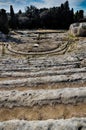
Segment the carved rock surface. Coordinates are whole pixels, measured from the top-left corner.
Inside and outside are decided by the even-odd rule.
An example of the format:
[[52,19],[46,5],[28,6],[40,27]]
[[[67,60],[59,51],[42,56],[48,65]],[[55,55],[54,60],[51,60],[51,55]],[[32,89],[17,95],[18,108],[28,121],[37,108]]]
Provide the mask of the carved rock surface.
[[63,119],[59,120],[55,120],[39,121],[30,121],[30,122],[22,120],[12,120],[4,122],[0,122],[0,130],[86,130],[86,118],[74,118],[65,120]]
[[12,108],[18,106],[16,107],[21,106],[26,106],[31,107],[35,105],[40,105],[38,106],[56,103],[59,104],[73,104],[82,103],[86,103],[86,87],[83,88],[70,88],[50,90],[33,90],[20,92],[18,91],[0,91],[0,107],[5,107]]

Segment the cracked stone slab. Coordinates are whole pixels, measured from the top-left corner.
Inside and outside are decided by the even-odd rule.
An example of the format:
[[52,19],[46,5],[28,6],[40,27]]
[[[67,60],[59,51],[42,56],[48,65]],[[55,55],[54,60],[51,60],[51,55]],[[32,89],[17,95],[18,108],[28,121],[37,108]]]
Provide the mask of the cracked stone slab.
[[68,119],[64,120],[65,119],[57,120],[53,120],[53,119],[42,121],[33,121],[17,120],[13,120],[2,122],[0,122],[0,130],[86,130],[86,118],[70,118],[72,119]]
[[8,76],[13,77],[26,77],[24,76],[29,77],[34,77],[43,76],[52,75],[50,76],[55,75],[60,75],[65,74],[66,75],[70,73],[70,74],[77,73],[83,73],[81,72],[86,73],[86,67],[82,67],[84,68],[74,68],[62,70],[54,70],[54,67],[52,71],[51,69],[49,70],[42,70],[35,72],[27,72],[29,71],[25,72],[27,71],[23,72],[20,72],[16,71],[18,72],[12,71],[8,72],[6,71],[2,71],[4,72],[0,73],[0,78],[5,77],[10,77]]
[[36,105],[40,106],[44,105],[61,104],[72,104],[74,105],[80,103],[86,103],[86,87],[82,88],[66,88],[62,89],[48,90],[38,90],[22,91],[24,92],[18,91],[0,91],[0,107],[5,107],[10,108],[23,106],[23,107],[27,106],[25,107],[31,107]]
[[70,74],[66,75],[65,74],[61,75],[49,76],[50,75],[42,77],[41,76],[39,77],[23,78],[21,79],[22,78],[12,79],[13,80],[8,79],[0,81],[0,87],[7,87],[8,89],[8,85],[10,87],[15,87],[19,85],[19,86],[23,86],[27,85],[30,86],[42,84],[49,83],[53,83],[66,82],[70,82],[82,80],[85,81],[86,79],[86,73],[81,73],[77,74],[79,73],[76,73],[69,75]]

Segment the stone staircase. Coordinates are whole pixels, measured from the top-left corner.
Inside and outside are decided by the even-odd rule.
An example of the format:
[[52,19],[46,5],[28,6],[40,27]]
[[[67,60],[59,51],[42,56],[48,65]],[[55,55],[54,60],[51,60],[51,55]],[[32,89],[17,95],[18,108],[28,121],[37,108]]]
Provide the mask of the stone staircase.
[[[40,56],[31,58],[23,57],[9,55],[5,55],[0,57],[0,122],[0,130],[86,130],[86,52],[77,49],[77,50],[60,55],[53,54],[49,55]],[[79,48],[85,46],[86,45],[85,41],[82,45],[80,43],[78,44]]]

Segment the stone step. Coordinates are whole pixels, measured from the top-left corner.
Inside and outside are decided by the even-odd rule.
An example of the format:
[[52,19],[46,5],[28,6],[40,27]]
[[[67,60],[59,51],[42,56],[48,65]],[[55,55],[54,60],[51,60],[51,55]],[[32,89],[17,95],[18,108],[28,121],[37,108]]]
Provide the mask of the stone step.
[[2,60],[0,63],[0,67],[4,66],[8,66],[7,67],[9,66],[12,67],[10,66],[17,67],[15,66],[19,67],[17,66],[23,67],[27,67],[25,66],[29,67],[30,65],[33,66],[39,66],[40,67],[42,65],[47,66],[51,65],[49,66],[55,66],[53,65],[59,66],[63,66],[70,65],[79,64],[82,62],[80,61],[74,61],[70,62],[68,61],[62,62],[58,61],[58,58],[57,61],[50,61],[46,60],[42,61],[34,59],[34,61],[28,60],[27,63],[21,63],[23,62],[19,63],[14,62],[10,63],[12,62],[7,63],[9,62],[5,63],[7,62],[3,63],[2,64]]
[[6,107],[6,108],[21,107],[21,106],[24,107],[42,106],[47,105],[60,104],[64,104],[68,105],[69,104],[76,105],[81,103],[86,104],[86,87],[82,88],[83,87],[79,88],[66,88],[62,89],[46,90],[37,90],[21,91],[15,91],[17,90],[11,91],[0,91],[0,106],[1,108]]
[[36,77],[24,78],[10,79],[11,78],[5,79],[3,78],[2,82],[1,80],[0,83],[0,88],[3,87],[10,88],[8,87],[12,87],[23,86],[21,87],[25,86],[29,86],[27,87],[32,86],[34,86],[51,83],[59,83],[63,82],[61,83],[65,82],[63,83],[68,82],[70,82],[83,81],[81,82],[86,81],[86,73],[73,73],[75,74],[70,74],[64,75],[66,74],[58,75],[51,76],[47,75],[49,76],[46,76],[42,77],[44,76]]
[[86,118],[72,118],[70,119],[65,119],[67,120],[62,119],[58,120],[52,120],[54,119],[39,121],[33,121],[17,120],[13,120],[0,122],[0,130],[86,130]]
[[64,70],[62,69],[66,69],[71,68],[69,69],[73,68],[77,68],[79,67],[75,64],[76,65],[72,65],[60,66],[54,65],[50,66],[52,65],[44,66],[45,65],[39,66],[40,65],[36,66],[37,65],[31,66],[26,67],[28,66],[24,67],[18,66],[12,67],[14,66],[4,66],[0,67],[0,71],[36,71],[48,69],[54,69],[52,68],[56,69],[54,68],[58,69],[62,70],[60,69]]
[[61,75],[65,75],[63,74],[68,75],[69,74],[70,75],[76,73],[80,73],[78,74],[82,73],[86,73],[86,67],[82,67],[84,68],[72,68],[68,69],[60,70],[53,68],[49,70],[50,69],[46,70],[48,69],[42,70],[40,70],[36,72],[26,71],[22,71],[24,70],[17,72],[19,71],[14,72],[16,71],[5,71],[5,70],[0,73],[0,78],[8,77],[6,78],[11,77],[35,77],[46,76],[50,75],[48,76]]

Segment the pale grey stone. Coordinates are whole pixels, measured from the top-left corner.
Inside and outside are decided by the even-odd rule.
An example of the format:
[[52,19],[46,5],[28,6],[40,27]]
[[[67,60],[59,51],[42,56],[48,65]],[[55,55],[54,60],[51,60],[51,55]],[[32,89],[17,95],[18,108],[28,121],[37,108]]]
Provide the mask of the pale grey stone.
[[56,104],[75,104],[73,105],[80,103],[86,103],[86,87],[82,88],[83,87],[79,88],[66,88],[62,89],[48,90],[36,90],[22,91],[24,92],[14,90],[12,91],[0,91],[0,107],[5,107],[12,108],[18,106],[26,106],[31,107],[38,104],[40,106],[45,105],[49,104],[47,105],[52,105],[53,103]]
[[59,120],[55,120],[51,119],[53,120],[38,121],[31,121],[17,120],[13,120],[2,122],[0,122],[0,130],[86,130],[86,118],[73,118],[64,120],[63,119]]
[[75,35],[76,36],[86,36],[86,23],[73,23],[75,24],[71,24],[69,29],[71,34]]

